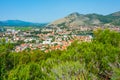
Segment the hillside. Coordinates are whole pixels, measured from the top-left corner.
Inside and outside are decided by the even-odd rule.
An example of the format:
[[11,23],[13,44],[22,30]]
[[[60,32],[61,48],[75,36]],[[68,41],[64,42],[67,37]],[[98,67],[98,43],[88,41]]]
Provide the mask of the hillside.
[[45,26],[47,24],[45,23],[35,23],[29,22],[18,20],[7,20],[5,21],[0,21],[0,26]]
[[16,52],[10,51],[14,48],[13,44],[7,43],[6,44],[4,39],[0,41],[1,42],[0,47],[0,80],[120,80],[120,34],[117,32],[112,31],[108,30],[99,30],[95,32],[94,33],[94,40],[93,38],[92,42],[83,42],[81,43],[76,41],[69,46],[66,50],[60,51],[61,50],[51,51],[47,53],[46,53],[39,50],[34,50],[30,51],[28,50],[20,52]]
[[54,26],[63,27],[67,27],[82,26],[88,26],[101,25],[110,24],[111,25],[120,26],[120,10],[119,12],[111,13],[113,14],[106,15],[94,14],[96,13],[92,14],[85,14],[87,15],[83,14],[80,14],[76,12],[68,15],[68,16],[65,17],[57,20],[47,25],[48,26]]

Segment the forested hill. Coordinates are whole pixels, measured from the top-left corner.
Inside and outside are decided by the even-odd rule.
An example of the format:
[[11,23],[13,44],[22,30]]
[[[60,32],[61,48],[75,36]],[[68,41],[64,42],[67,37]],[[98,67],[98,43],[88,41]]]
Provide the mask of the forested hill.
[[8,20],[4,21],[0,21],[0,26],[22,26],[23,27],[30,26],[28,27],[33,26],[38,26],[42,27],[48,24],[46,23],[35,23],[29,22],[18,20]]
[[14,44],[7,43],[6,44],[4,40],[0,41],[0,80],[120,80],[120,34],[117,32],[112,31],[108,30],[99,30],[95,32],[94,33],[94,40],[93,38],[92,42],[82,42],[76,41],[69,46],[67,50],[61,51],[58,50],[49,52],[47,53],[42,52],[39,50],[29,51],[25,51],[17,53],[12,51],[13,47]]
[[94,13],[92,14],[80,14],[76,12],[74,13],[72,13],[65,17],[52,22],[53,23],[48,24],[48,26],[56,26],[63,27],[63,26],[67,27],[82,26],[93,26],[98,25],[96,26],[105,25],[109,25],[120,26],[120,10],[119,12],[111,13],[113,14],[103,15]]

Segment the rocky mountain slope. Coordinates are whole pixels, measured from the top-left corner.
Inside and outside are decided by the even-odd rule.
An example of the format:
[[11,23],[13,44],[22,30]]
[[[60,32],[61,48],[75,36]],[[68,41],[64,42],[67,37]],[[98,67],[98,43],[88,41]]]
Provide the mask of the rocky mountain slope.
[[54,26],[63,27],[67,27],[82,26],[87,26],[102,25],[107,25],[105,24],[110,25],[120,26],[120,11],[118,12],[117,12],[107,15],[93,14],[85,14],[87,15],[77,13],[77,12],[70,14],[67,16],[63,18],[57,20],[47,25],[48,26]]

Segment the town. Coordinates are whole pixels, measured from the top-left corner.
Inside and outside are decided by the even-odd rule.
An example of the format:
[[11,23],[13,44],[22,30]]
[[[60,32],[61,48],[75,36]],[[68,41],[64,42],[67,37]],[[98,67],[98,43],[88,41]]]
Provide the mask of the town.
[[[81,42],[90,42],[92,40],[93,36],[93,31],[95,31],[95,30],[100,28],[105,29],[106,29],[106,27],[92,26],[94,27],[82,26],[76,27],[62,28],[55,26],[54,27],[46,26],[48,27],[38,28],[39,27],[35,28],[33,27],[29,29],[24,30],[26,29],[21,30],[23,29],[17,29],[14,27],[3,27],[5,28],[1,27],[0,30],[0,39],[5,39],[6,42],[15,43],[16,45],[14,49],[14,51],[18,52],[26,50],[32,50],[39,49],[46,52],[54,50],[63,50],[67,49],[68,46],[70,46],[70,44],[76,40],[80,41]],[[120,27],[116,27],[114,26],[112,27],[108,27],[108,29],[113,30],[120,32]],[[27,28],[29,28],[28,26]]]

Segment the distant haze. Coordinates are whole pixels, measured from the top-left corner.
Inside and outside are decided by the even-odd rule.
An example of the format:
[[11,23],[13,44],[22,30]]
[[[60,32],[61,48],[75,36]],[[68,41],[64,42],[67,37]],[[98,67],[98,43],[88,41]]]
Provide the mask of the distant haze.
[[51,22],[58,19],[62,17],[64,17],[71,13],[76,12],[78,12],[82,14],[96,13],[106,15],[111,13],[114,12],[120,11],[120,0],[0,0],[0,21],[7,20],[21,20],[33,22],[37,22],[41,23],[46,22]]

